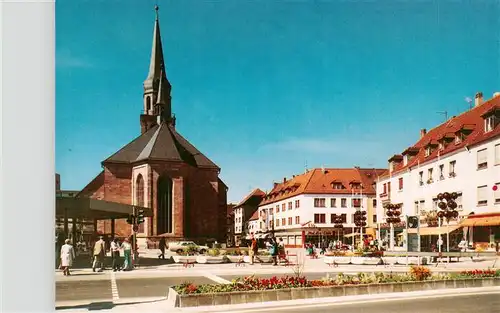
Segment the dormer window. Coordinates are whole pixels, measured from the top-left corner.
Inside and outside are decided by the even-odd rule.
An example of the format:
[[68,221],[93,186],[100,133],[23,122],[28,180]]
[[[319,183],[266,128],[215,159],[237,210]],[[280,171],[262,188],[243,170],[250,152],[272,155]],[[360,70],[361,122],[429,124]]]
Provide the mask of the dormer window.
[[431,156],[430,155],[432,152],[432,150],[430,146],[427,146],[425,149],[425,157]]
[[460,144],[463,140],[463,135],[460,131],[460,133],[457,133],[455,136],[455,143],[456,145]]
[[500,109],[497,104],[497,106],[493,107],[482,115],[484,119],[484,131],[486,132],[490,132],[494,130],[500,123]]
[[444,142],[445,141],[440,141],[439,144],[439,150],[444,150],[445,147]]
[[485,118],[484,123],[485,132],[488,132],[493,131],[498,124],[499,123],[499,119],[494,115]]
[[333,182],[331,185],[333,189],[339,190],[344,189],[344,187],[342,183],[338,182]]
[[359,183],[351,183],[351,188],[356,189],[361,189],[361,184]]

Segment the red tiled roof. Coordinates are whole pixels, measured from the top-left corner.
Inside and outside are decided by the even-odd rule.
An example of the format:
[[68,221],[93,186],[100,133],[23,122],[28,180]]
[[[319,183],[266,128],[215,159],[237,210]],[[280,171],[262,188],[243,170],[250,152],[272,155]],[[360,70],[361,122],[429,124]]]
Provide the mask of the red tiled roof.
[[[407,166],[402,162],[396,163],[393,170],[392,175],[400,172],[419,164],[433,160],[460,149],[466,146],[470,146],[478,144],[482,142],[500,135],[500,127],[498,126],[492,131],[485,133],[483,115],[500,110],[500,96],[497,96],[472,109],[454,117],[429,131],[412,146],[419,149],[417,154],[409,160]],[[429,143],[437,145],[443,138],[453,139],[445,145],[444,149],[435,148],[429,156],[425,157],[425,149]],[[461,143],[455,145],[454,134],[459,131],[468,131],[470,132]],[[389,172],[387,174],[380,178],[389,177]]]
[[258,188],[254,190],[244,198],[241,202],[236,205],[233,209],[236,208],[243,206],[246,203],[253,198],[262,198],[266,195],[265,192]]
[[249,220],[249,221],[258,220],[259,218],[259,212],[257,209],[252,215]]
[[[301,194],[350,194],[354,192],[360,193],[361,189],[352,188],[354,183],[361,183],[363,187],[362,192],[365,194],[375,194],[375,190],[372,185],[377,179],[377,178],[388,170],[384,169],[338,168],[328,168],[326,169],[313,169],[304,174],[296,176],[286,182],[278,184],[268,193],[260,205],[266,205],[292,197]],[[334,189],[331,183],[341,183],[345,189]]]

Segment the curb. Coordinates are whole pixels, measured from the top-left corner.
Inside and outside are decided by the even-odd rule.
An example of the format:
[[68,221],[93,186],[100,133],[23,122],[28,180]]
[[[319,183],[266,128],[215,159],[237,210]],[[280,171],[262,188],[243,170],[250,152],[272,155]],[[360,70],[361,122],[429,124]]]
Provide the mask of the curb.
[[171,312],[232,312],[234,313],[241,312],[265,311],[294,309],[316,307],[322,307],[334,305],[340,305],[353,304],[361,302],[400,301],[415,298],[436,298],[456,296],[472,295],[480,293],[483,294],[500,294],[500,285],[493,287],[464,288],[448,289],[440,289],[438,294],[433,290],[392,293],[384,293],[373,295],[357,295],[336,297],[292,300],[239,304],[231,305],[205,306],[182,308],[178,307],[174,308],[168,306],[172,304],[169,300],[161,302]]

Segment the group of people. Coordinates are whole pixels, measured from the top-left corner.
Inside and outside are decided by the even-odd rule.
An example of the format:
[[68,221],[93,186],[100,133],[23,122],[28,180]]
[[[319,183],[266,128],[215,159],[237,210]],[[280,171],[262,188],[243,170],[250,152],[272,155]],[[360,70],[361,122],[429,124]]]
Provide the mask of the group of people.
[[[275,237],[271,237],[268,241],[265,242],[267,248],[273,260],[273,266],[276,266],[281,263],[281,259],[283,259],[285,254],[285,248],[284,243],[282,238],[276,239]],[[251,241],[249,249],[250,265],[254,264],[255,259],[262,263],[262,261],[258,255],[258,243],[255,237],[252,234]]]
[[[110,245],[110,251],[112,259],[112,267],[113,271],[128,271],[133,269],[132,256],[132,246],[129,239],[125,238],[123,244],[116,238],[114,238]],[[70,239],[66,239],[60,250],[60,268],[62,269],[65,276],[71,275],[70,270],[76,257],[75,249],[70,243]],[[106,253],[106,243],[101,235],[98,240],[94,243],[92,259],[92,272],[101,272],[105,269],[104,261]],[[120,263],[120,251],[123,250],[124,258],[124,262]]]

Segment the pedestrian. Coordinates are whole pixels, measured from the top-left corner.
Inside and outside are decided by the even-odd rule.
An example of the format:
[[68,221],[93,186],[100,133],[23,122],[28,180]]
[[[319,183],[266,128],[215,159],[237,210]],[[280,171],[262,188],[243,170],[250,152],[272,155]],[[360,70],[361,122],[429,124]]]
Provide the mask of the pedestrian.
[[166,243],[165,237],[161,237],[159,241],[159,248],[161,253],[158,257],[160,260],[160,258],[164,260],[165,259],[165,255]]
[[271,249],[270,253],[272,257],[273,261],[273,266],[277,266],[277,258],[279,249],[278,244],[275,237],[272,237],[270,242],[271,244]]
[[100,236],[98,241],[95,242],[93,252],[94,259],[92,269],[94,273],[99,265],[99,269],[98,272],[102,272],[104,268],[104,263],[105,251],[106,251],[105,247],[105,243],[102,236]]
[[257,242],[254,236],[252,234],[251,239],[249,250],[250,265],[253,265],[254,263],[255,258],[258,252],[258,247]]
[[278,264],[281,264],[281,260],[284,259],[286,259],[285,254],[285,247],[284,242],[282,237],[281,236],[278,240]]
[[73,247],[70,243],[70,239],[66,239],[64,245],[62,245],[60,253],[61,265],[61,267],[65,276],[69,276],[70,275],[70,271],[69,270],[75,258],[75,252]]
[[120,257],[120,245],[118,239],[119,238],[114,238],[114,239],[111,243],[110,248],[112,259],[112,268],[114,272],[119,271],[120,269],[120,265],[119,261]]
[[124,251],[124,262],[123,269],[124,271],[128,271],[132,270],[132,246],[130,243],[128,238],[126,238],[123,243],[122,246],[122,247]]

